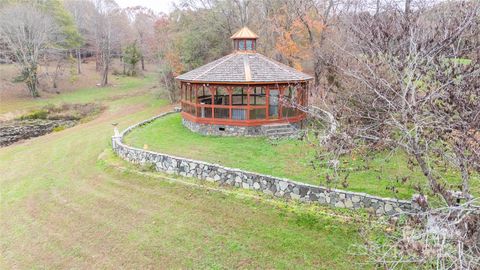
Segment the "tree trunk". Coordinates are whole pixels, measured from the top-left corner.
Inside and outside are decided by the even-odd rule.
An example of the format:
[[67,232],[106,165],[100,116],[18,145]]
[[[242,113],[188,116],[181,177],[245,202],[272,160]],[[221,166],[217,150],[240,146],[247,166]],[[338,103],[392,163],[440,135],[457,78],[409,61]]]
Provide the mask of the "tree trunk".
[[109,61],[105,60],[104,61],[104,66],[103,70],[101,86],[103,87],[107,86],[108,82],[108,77],[109,65]]
[[61,58],[60,58],[57,63],[54,74],[53,75],[53,79],[52,86],[55,90],[58,86],[57,81],[58,83],[58,77],[61,70],[61,60],[62,62]]
[[76,50],[77,66],[77,72],[78,74],[82,74],[81,67],[81,63],[82,59],[81,58],[81,54],[80,49],[77,48]]
[[429,182],[429,185],[434,194],[437,194],[441,196],[445,201],[448,205],[452,205],[455,203],[453,198],[449,191],[445,189],[445,187],[440,184],[432,173],[432,172],[423,156],[419,150],[419,146],[415,142],[412,146],[414,152],[413,154],[421,169],[423,174],[426,176]]
[[462,184],[462,192],[464,197],[470,197],[469,184],[469,174],[467,168],[467,166],[463,160],[461,162]]
[[95,53],[96,67],[95,65],[97,73],[99,70],[100,72],[100,67],[102,66],[101,63],[101,54],[99,57],[99,53],[97,48],[97,51]]
[[26,67],[24,70],[24,75],[26,79],[26,81],[27,87],[31,95],[35,98],[40,96],[38,92],[37,85],[38,85],[37,68],[36,64],[32,64],[30,67]]
[[142,54],[141,59],[142,71],[145,71],[144,57]]
[[466,158],[464,154],[467,150],[462,147],[459,148],[461,149],[456,149],[455,154],[458,161],[462,179],[462,193],[464,197],[468,198],[472,197],[470,195],[470,186],[469,184],[470,180],[468,168],[468,164],[465,161]]

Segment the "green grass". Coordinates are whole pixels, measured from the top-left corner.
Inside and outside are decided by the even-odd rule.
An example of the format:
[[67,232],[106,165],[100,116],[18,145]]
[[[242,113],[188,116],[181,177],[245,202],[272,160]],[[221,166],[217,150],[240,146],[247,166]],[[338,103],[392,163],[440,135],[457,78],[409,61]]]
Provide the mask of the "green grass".
[[[358,231],[360,215],[350,214],[353,220],[342,218],[345,212],[313,206],[295,206],[279,202],[275,205],[252,198],[243,198],[232,193],[213,192],[205,189],[161,181],[157,178],[116,170],[97,158],[108,149],[113,131],[111,123],[116,122],[123,128],[152,116],[171,109],[150,90],[152,80],[122,78],[117,88],[99,89],[84,89],[41,102],[47,103],[68,102],[76,103],[100,100],[107,108],[101,115],[89,122],[0,149],[0,246],[1,250],[0,269],[72,268],[95,269],[195,268],[218,269],[230,268],[305,269],[349,269],[363,267],[356,264],[363,259],[351,255],[351,245],[361,242]],[[132,165],[111,156],[111,162],[127,167]],[[36,100],[28,104],[38,105]]]
[[[138,128],[124,138],[128,144],[141,148],[147,145],[150,150],[159,151],[179,156],[202,160],[227,166],[280,177],[284,177],[307,183],[324,185],[326,174],[332,172],[324,165],[316,170],[309,164],[312,159],[313,149],[304,142],[296,140],[282,140],[275,144],[265,138],[229,137],[203,136],[190,131],[181,124],[181,116],[177,114],[159,119],[148,125]],[[370,160],[366,169],[364,159],[352,156],[342,159],[346,169],[342,176],[349,172],[348,185],[346,189],[361,192],[387,197],[394,197],[409,199],[414,192],[413,186],[417,184],[422,185],[426,184],[421,172],[417,170],[411,171],[407,168],[406,156],[401,153],[379,153]],[[445,172],[449,182],[455,182],[457,178],[450,172]],[[410,177],[406,184],[396,178],[406,176]],[[475,192],[479,191],[479,186],[475,185]],[[339,188],[345,187],[335,186]]]
[[77,91],[68,92],[48,98],[22,99],[6,103],[6,102],[1,103],[0,110],[0,114],[2,114],[18,110],[30,110],[50,104],[56,105],[64,103],[84,103],[104,101],[114,98],[118,99],[126,95],[134,95],[137,89],[141,87],[147,83],[151,85],[155,79],[155,75],[149,74],[144,78],[123,77],[121,76],[112,76],[112,82],[113,86],[104,88],[96,87],[85,88]]

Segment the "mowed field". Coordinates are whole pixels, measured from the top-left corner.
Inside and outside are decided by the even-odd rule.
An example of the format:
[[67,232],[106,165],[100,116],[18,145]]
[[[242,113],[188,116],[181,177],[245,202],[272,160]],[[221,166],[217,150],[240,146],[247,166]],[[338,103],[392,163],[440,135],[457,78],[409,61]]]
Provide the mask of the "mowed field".
[[109,150],[113,122],[122,128],[173,108],[157,96],[160,88],[156,84],[156,75],[152,73],[145,78],[111,78],[114,86],[103,89],[95,87],[96,80],[90,79],[91,85],[32,101],[24,96],[1,99],[0,114],[13,113],[51,103],[74,102],[101,102],[107,109],[92,121],[58,132],[19,143],[0,149],[0,186],[1,190],[0,227],[0,269],[123,269],[218,269],[233,268],[256,269],[349,269],[369,268],[355,252],[353,245],[361,243],[358,230],[363,218],[357,214],[324,208],[283,203],[278,201],[273,203],[262,197],[246,196],[240,191],[219,192],[199,187],[164,181],[156,177],[118,170],[112,164],[129,167],[126,163],[115,158]]

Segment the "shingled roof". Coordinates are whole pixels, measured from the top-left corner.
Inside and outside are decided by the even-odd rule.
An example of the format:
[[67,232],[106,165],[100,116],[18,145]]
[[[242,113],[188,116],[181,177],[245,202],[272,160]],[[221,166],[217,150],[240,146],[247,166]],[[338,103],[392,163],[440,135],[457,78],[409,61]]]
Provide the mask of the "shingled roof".
[[289,82],[304,81],[313,79],[310,75],[300,72],[288,66],[268,58],[258,53],[253,53],[235,52],[210,63],[176,77],[177,80],[204,83],[212,83],[216,82],[223,83],[249,83],[247,82],[258,83]]

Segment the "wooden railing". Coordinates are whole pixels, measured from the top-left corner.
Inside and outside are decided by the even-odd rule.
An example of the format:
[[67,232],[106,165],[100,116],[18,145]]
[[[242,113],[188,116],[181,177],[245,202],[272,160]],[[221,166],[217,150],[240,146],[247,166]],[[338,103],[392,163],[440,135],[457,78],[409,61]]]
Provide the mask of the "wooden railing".
[[297,122],[305,119],[306,114],[294,108],[289,108],[279,105],[274,116],[270,110],[270,108],[267,104],[263,105],[236,105],[198,104],[187,101],[182,101],[182,113],[184,117],[191,121],[202,123],[220,124],[229,125],[259,125],[271,123],[286,122]]

